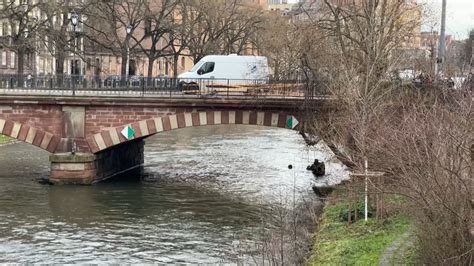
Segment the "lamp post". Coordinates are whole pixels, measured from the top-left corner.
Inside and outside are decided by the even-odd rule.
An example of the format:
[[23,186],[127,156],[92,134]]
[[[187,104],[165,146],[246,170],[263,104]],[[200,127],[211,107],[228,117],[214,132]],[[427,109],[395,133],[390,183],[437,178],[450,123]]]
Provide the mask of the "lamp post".
[[72,93],[74,97],[75,95],[75,86],[76,81],[75,76],[77,71],[76,56],[77,43],[76,28],[78,24],[78,16],[75,12],[71,14],[71,23],[73,27],[74,43],[73,62],[73,68],[72,66],[73,73],[71,73],[73,78],[73,88]]
[[440,79],[444,73],[445,56],[446,48],[446,41],[445,37],[446,25],[446,9],[447,1],[443,0],[442,3],[441,25],[441,27],[439,39],[438,56],[437,63],[438,66],[437,71],[437,79]]
[[131,32],[133,28],[132,25],[129,24],[126,29],[127,36],[126,37],[126,54],[127,52],[126,59],[126,81],[128,82],[129,71],[130,55],[129,41]]
[[[24,76],[24,70],[25,58],[23,57],[27,56],[28,48],[27,50],[26,45],[23,45],[20,52],[22,56],[19,55],[18,62],[18,66],[16,67],[20,68],[21,66],[21,71],[18,72],[21,73],[18,77],[18,86],[25,87],[25,88],[29,86],[29,81],[31,76],[32,75],[28,74],[25,81]],[[23,35],[24,33],[25,42],[25,44],[30,36],[28,25],[27,26],[24,30]]]

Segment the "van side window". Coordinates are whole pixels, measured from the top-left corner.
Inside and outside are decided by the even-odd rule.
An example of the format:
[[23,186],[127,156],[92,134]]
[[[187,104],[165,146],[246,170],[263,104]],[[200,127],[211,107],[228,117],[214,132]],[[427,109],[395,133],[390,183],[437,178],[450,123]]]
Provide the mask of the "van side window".
[[200,75],[201,75],[213,72],[214,71],[215,63],[213,62],[206,62],[205,64],[201,66],[201,68],[196,72]]

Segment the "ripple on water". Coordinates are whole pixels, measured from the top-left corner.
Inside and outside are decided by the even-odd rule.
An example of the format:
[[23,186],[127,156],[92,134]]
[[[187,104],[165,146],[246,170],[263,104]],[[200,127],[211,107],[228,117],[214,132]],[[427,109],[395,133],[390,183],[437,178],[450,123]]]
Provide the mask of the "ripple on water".
[[[233,262],[239,255],[239,243],[243,238],[250,242],[257,240],[261,218],[266,216],[270,205],[289,199],[295,184],[298,200],[311,194],[311,185],[317,182],[305,168],[315,158],[325,161],[328,176],[316,183],[338,183],[344,174],[344,168],[333,160],[326,147],[321,145],[305,152],[303,139],[292,131],[254,127],[217,126],[179,130],[158,135],[146,141],[145,164],[143,180],[122,182],[112,181],[89,187],[42,186],[31,180],[49,174],[48,154],[39,149],[23,144],[0,147],[0,210],[0,263],[200,263]],[[288,164],[295,165],[294,170],[288,171]]]

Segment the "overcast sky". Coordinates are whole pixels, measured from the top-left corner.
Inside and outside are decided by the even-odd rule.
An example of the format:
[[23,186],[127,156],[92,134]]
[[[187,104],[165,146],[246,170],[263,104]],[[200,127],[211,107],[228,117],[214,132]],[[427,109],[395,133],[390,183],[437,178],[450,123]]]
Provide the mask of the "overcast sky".
[[[454,35],[455,39],[460,40],[464,39],[468,37],[468,33],[470,29],[474,29],[474,0],[447,0],[447,8],[446,29],[447,33]],[[436,10],[439,16],[441,14],[442,0],[422,0],[418,2],[420,2],[429,4],[432,8]],[[438,31],[440,26],[438,22]]]
[[[448,34],[454,35],[455,39],[460,40],[464,39],[468,37],[468,31],[474,27],[474,0],[447,0],[447,30]],[[421,3],[426,3],[432,8],[437,11],[439,15],[441,14],[442,0],[417,0]],[[294,3],[298,0],[289,0],[290,3]],[[440,26],[438,22],[438,32]],[[425,28],[422,30],[429,30]]]

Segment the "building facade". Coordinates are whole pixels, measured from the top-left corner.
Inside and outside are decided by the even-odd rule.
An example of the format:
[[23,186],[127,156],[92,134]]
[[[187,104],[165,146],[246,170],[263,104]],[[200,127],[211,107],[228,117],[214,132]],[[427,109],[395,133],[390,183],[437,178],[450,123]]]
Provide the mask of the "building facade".
[[[88,18],[80,12],[84,0],[66,0],[67,3],[60,12],[46,17],[46,12],[42,12],[40,8],[33,7],[41,0],[16,0],[10,8],[9,12],[24,12],[24,16],[31,17],[35,24],[24,28],[16,23],[14,17],[0,19],[0,75],[14,75],[19,72],[18,67],[19,58],[17,46],[10,42],[18,36],[26,35],[22,39],[30,45],[24,52],[25,56],[22,60],[24,66],[23,75],[52,75],[56,74],[98,76],[104,78],[122,73],[122,65],[126,64],[120,48],[112,49],[104,49],[86,38],[87,27],[83,24]],[[188,70],[193,66],[193,60],[188,56],[179,55],[175,68],[175,58],[168,56],[159,57],[154,63],[152,76],[175,76],[174,69],[179,74]],[[148,76],[148,59],[140,47],[133,47],[131,42],[129,52],[129,63],[128,74],[134,76]],[[267,0],[243,0],[243,4],[249,7],[267,9]],[[142,24],[137,27],[133,34],[138,36],[144,34],[146,25]],[[36,26],[49,24],[49,30],[39,31]],[[160,50],[165,46],[164,41],[156,43],[156,48]],[[141,46],[150,48],[151,44],[146,38]],[[249,46],[243,54],[252,54],[253,48]],[[72,26],[72,18],[77,15],[77,26]],[[0,12],[5,13],[2,6],[0,1]],[[127,37],[124,30],[121,37]],[[56,35],[54,40],[49,34]],[[165,53],[170,54],[170,50]]]

